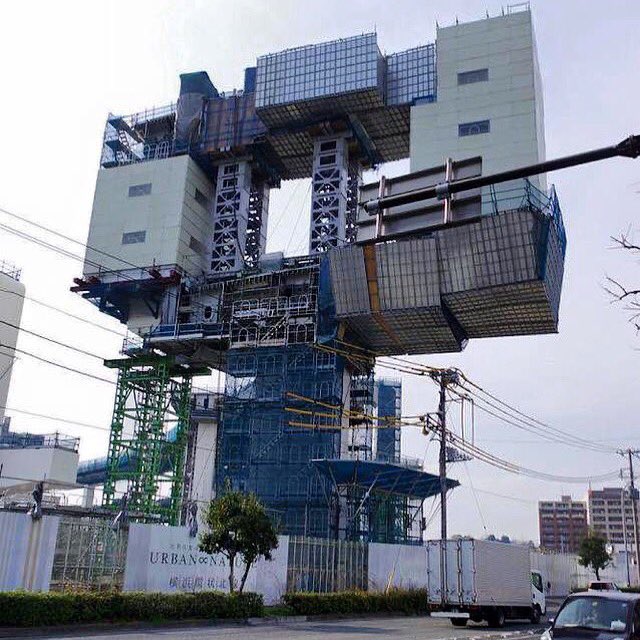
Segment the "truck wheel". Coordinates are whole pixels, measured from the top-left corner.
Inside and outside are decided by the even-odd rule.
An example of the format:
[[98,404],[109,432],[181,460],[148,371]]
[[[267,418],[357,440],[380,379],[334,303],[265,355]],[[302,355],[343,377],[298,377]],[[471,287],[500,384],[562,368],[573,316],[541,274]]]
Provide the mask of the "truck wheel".
[[535,605],[532,609],[531,613],[530,618],[531,623],[535,625],[539,624],[541,619],[541,611],[538,605]]
[[450,620],[453,626],[458,627],[464,627],[467,625],[468,619],[466,618],[451,618]]
[[501,628],[505,625],[505,614],[502,609],[498,608],[491,612],[487,619],[489,627]]

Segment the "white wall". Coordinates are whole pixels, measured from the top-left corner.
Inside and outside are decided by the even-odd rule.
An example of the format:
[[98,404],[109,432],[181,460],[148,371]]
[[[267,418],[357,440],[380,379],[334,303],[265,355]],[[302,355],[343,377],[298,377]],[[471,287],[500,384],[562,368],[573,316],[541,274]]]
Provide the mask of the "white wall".
[[[483,157],[483,174],[533,163],[544,159],[544,133],[542,89],[536,53],[531,13],[527,11],[438,29],[437,34],[437,102],[417,105],[411,108],[410,159],[411,172],[439,165],[448,157],[458,160],[478,155]],[[459,137],[458,124],[490,120],[490,133]],[[459,86],[457,73],[488,68],[489,80]]]
[[[536,550],[531,550],[531,563],[532,569],[538,569],[543,575],[543,581],[546,586],[547,581],[551,585],[547,595],[558,597],[564,597],[573,589],[586,587],[590,581],[595,580],[595,574],[590,570],[580,565],[578,561],[578,556],[574,554],[548,553],[542,553]],[[627,585],[626,565],[622,556],[615,555],[612,564],[600,573],[601,579],[613,581],[620,585]],[[630,569],[631,584],[638,584],[637,567],[632,565]]]
[[385,591],[388,587],[392,587],[408,589],[413,588],[425,588],[427,584],[427,550],[425,546],[387,544],[378,543],[369,543],[368,570],[368,590],[373,591]]
[[[191,274],[199,274],[206,268],[208,257],[205,250],[201,255],[188,246],[192,237],[206,249],[211,233],[210,212],[195,199],[196,188],[211,201],[213,188],[210,181],[192,159],[187,155],[99,170],[97,180],[88,240],[89,246],[116,257],[112,258],[88,248],[86,258],[111,270],[131,269],[131,264],[143,268],[155,265],[178,265]],[[123,233],[146,231],[145,242],[131,244],[122,244]],[[151,183],[151,194],[129,197],[129,186]],[[84,276],[97,272],[96,267],[85,263]]]
[[[23,284],[15,280],[4,273],[0,271],[0,320],[15,326],[20,327],[21,317],[25,292],[25,288]],[[7,325],[0,323],[0,362],[0,420],[6,412],[3,407],[7,406],[7,400],[11,377],[11,368],[15,363],[13,358],[18,336],[18,330]]]
[[[228,562],[222,555],[210,556],[199,551],[197,538],[191,538],[187,527],[166,527],[161,525],[131,524],[129,533],[124,584],[124,591],[179,592],[189,592],[207,590],[228,591]],[[265,604],[272,604],[279,601],[286,588],[289,536],[278,536],[279,546],[273,553],[273,560],[269,562],[260,559],[251,569],[244,590],[263,594]],[[242,575],[244,565],[239,564],[235,572],[238,583]]]
[[200,502],[199,512],[202,513],[205,506],[201,501],[210,501],[214,496],[213,486],[216,455],[217,431],[217,423],[210,421],[199,420],[197,430],[197,439],[195,451],[195,459],[193,469],[193,480],[191,490],[191,499],[196,500]]
[[48,591],[50,581],[59,522],[59,518],[54,516],[45,516],[40,520],[35,521],[26,513],[0,512],[0,591],[9,591],[22,589],[33,591]]
[[0,487],[7,487],[15,485],[21,485],[29,481],[45,480],[72,484],[76,482],[78,459],[78,453],[64,449],[49,447],[31,448],[0,449],[0,464],[2,468],[2,474],[0,478]]

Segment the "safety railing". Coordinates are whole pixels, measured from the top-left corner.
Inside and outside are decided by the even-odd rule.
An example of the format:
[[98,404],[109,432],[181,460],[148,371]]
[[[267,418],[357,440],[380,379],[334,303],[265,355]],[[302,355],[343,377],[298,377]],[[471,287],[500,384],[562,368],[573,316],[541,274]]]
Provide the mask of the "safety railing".
[[0,273],[3,273],[8,276],[14,280],[19,281],[21,274],[21,270],[11,263],[2,259],[0,262]]
[[75,437],[69,436],[56,432],[49,434],[13,433],[7,433],[0,435],[0,448],[18,449],[19,448],[58,448],[76,452],[78,451],[80,439]]

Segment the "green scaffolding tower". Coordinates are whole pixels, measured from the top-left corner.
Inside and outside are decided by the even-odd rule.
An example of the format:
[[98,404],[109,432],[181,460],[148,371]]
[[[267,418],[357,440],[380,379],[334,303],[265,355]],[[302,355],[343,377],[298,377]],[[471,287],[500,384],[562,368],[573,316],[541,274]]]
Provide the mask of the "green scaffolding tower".
[[104,507],[114,510],[121,509],[122,497],[126,494],[126,508],[132,518],[179,525],[184,482],[188,430],[190,425],[192,377],[199,375],[208,375],[211,371],[177,364],[174,357],[151,354],[140,354],[132,357],[105,361],[107,367],[118,369],[118,377],[111,429],[102,503]]

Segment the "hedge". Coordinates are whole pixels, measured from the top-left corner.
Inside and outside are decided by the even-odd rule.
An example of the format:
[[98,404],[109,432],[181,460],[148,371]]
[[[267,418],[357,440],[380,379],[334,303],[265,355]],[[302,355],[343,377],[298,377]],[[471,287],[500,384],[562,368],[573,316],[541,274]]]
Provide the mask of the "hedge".
[[282,599],[283,604],[289,607],[298,615],[336,614],[391,612],[410,614],[426,613],[428,609],[427,591],[423,589],[409,590],[394,589],[386,593],[355,591],[322,594],[304,593],[289,593],[284,595]]
[[164,594],[160,593],[113,592],[105,593],[84,592],[68,593],[2,592],[0,596],[0,626],[43,626],[69,624],[124,621],[150,621],[188,619],[243,618],[263,616],[264,612],[262,595],[250,593],[232,595],[216,592]]

